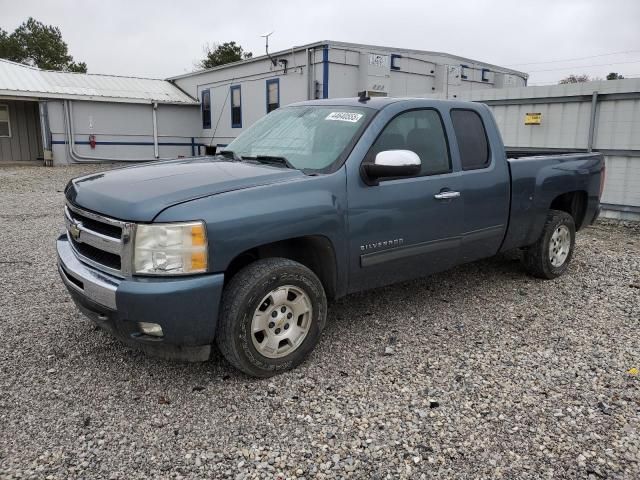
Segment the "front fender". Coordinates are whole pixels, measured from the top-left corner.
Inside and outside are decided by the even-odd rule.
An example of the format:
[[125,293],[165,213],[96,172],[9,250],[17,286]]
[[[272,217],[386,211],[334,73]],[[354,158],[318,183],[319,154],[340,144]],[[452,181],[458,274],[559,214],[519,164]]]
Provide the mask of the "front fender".
[[333,244],[336,260],[337,287],[338,291],[347,283],[346,206],[346,176],[344,167],[330,175],[308,176],[286,182],[223,193],[187,202],[167,208],[155,218],[154,222],[171,222],[191,220],[203,220],[206,224],[209,243],[209,271],[217,273],[226,271],[232,260],[242,253],[262,245],[298,237],[311,236],[324,236]]

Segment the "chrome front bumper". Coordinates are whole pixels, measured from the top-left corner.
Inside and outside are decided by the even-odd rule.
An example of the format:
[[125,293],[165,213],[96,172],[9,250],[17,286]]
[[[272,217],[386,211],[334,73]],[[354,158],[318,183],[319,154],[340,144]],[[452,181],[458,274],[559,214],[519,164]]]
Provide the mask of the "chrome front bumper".
[[74,254],[69,241],[66,235],[62,235],[57,239],[58,269],[61,277],[67,288],[74,290],[90,300],[100,305],[112,310],[116,310],[116,291],[120,283],[120,280],[105,274],[80,262]]
[[[148,352],[162,357],[194,361],[206,360],[209,356],[217,325],[217,320],[224,284],[224,274],[197,275],[186,278],[118,278],[103,272],[85,263],[77,257],[66,234],[57,238],[58,269],[61,277],[75,304],[85,315],[100,327],[116,336],[129,345],[139,347]],[[154,337],[144,334],[140,328],[140,323],[153,323],[162,326],[163,337]]]

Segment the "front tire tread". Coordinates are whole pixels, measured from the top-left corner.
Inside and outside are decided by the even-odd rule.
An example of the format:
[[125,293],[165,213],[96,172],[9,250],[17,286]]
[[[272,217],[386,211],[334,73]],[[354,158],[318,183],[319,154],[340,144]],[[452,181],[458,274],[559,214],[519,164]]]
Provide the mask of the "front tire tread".
[[[257,377],[268,377],[296,366],[301,363],[317,342],[326,319],[326,297],[322,284],[316,275],[307,267],[290,259],[274,257],[258,260],[243,268],[233,277],[224,291],[217,329],[216,343],[221,353],[232,366],[249,375]],[[248,307],[252,307],[247,300],[259,297],[258,290],[268,283],[277,281],[282,275],[293,275],[308,283],[305,288],[311,290],[307,292],[312,300],[315,299],[313,324],[308,335],[310,344],[306,339],[300,347],[290,354],[292,358],[285,363],[279,361],[271,363],[266,359],[259,365],[252,361],[242,347],[243,341],[242,336],[238,331],[238,322],[247,321]]]

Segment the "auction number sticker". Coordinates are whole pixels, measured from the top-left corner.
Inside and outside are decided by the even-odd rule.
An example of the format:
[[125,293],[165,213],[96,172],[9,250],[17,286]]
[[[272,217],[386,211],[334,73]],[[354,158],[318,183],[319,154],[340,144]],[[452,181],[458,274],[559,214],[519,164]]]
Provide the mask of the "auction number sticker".
[[356,123],[363,117],[363,114],[352,112],[332,112],[324,119],[326,120],[343,121],[347,122]]

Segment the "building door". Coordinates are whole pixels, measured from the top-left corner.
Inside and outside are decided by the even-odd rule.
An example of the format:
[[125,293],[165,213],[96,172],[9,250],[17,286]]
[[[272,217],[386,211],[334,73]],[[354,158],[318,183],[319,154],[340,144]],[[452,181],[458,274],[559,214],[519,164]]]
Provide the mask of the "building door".
[[0,162],[25,162],[42,160],[43,156],[41,129],[38,102],[24,101],[4,100],[0,96]]

